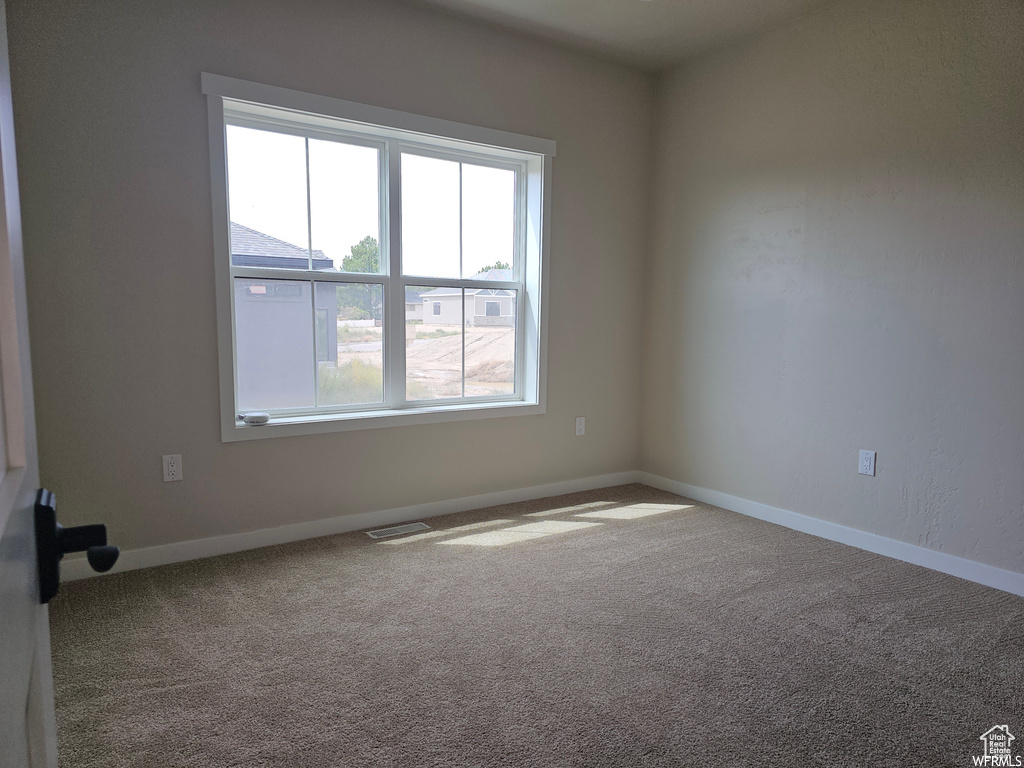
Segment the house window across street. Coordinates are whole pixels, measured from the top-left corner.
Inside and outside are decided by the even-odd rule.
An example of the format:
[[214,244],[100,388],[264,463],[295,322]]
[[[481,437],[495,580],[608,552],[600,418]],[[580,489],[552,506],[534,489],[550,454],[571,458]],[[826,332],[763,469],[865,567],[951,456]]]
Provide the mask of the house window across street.
[[[210,111],[221,353],[222,436],[224,440],[436,421],[443,415],[460,418],[543,412],[543,211],[554,143],[204,74]],[[267,427],[248,427],[241,417],[255,411],[271,415]]]

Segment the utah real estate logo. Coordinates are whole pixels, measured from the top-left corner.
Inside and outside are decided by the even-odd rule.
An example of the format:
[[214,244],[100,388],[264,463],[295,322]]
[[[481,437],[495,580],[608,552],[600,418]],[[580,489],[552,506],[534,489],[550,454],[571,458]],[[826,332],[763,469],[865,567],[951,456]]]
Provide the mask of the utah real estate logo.
[[1015,767],[1024,765],[1021,755],[1013,755],[1012,743],[1016,737],[1011,734],[1007,725],[995,725],[979,737],[984,742],[984,754],[972,756],[974,766],[992,767],[1005,766]]

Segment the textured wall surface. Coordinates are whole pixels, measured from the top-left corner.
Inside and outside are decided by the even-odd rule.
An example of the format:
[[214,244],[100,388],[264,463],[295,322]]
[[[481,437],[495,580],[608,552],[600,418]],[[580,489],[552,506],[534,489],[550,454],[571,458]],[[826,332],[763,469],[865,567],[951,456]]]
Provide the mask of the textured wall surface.
[[[655,149],[655,247],[649,270],[643,447],[643,469],[683,481],[1016,571],[1024,569],[1024,4],[1007,0],[918,2],[861,2],[821,12],[667,75],[660,87]],[[857,449],[878,450],[878,477],[857,476]]]
[[[644,74],[392,0],[50,3],[9,0],[9,14],[43,482],[58,492],[66,522],[107,521],[118,544],[140,547],[636,468],[1002,567],[1024,572],[1024,64],[1024,6],[1014,0],[863,2],[823,11],[667,74],[657,95]],[[197,77],[202,70],[450,119],[555,139],[548,415],[223,444],[219,437],[206,107]],[[159,456],[183,453],[185,481],[162,484]],[[876,479],[854,473],[859,448],[879,450]],[[653,214],[648,210],[651,116],[657,128]],[[586,439],[572,436],[575,415],[589,416]]]
[[[139,547],[420,503],[635,468],[638,463],[643,250],[646,237],[653,80],[641,73],[426,9],[387,0],[319,0],[163,3],[150,0],[44,2],[9,0],[10,34],[25,231],[42,482],[58,493],[65,523],[107,521],[116,544]],[[224,444],[220,443],[207,114],[198,76],[202,70],[447,119],[557,140],[551,234],[548,414],[535,416]],[[162,483],[160,455],[182,453],[184,482]],[[588,416],[587,438],[574,438],[573,418]]]

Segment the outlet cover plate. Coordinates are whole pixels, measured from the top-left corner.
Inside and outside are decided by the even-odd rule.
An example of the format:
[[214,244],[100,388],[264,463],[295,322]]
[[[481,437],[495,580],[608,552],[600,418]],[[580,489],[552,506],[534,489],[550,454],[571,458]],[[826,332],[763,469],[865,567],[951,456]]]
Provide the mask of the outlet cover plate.
[[875,476],[876,451],[867,450],[860,450],[859,457],[858,473],[864,475],[871,476]]
[[183,479],[182,468],[182,461],[180,453],[172,455],[165,455],[162,457],[163,467],[163,478],[164,482],[180,481]]

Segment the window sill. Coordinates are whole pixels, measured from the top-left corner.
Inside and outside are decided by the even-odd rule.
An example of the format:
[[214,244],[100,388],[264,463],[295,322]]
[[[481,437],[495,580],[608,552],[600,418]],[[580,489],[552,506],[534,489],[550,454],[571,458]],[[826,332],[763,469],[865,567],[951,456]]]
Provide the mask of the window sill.
[[488,402],[462,405],[453,405],[442,408],[412,408],[397,410],[363,411],[351,413],[315,415],[272,419],[267,425],[254,426],[237,423],[225,424],[222,428],[222,442],[234,442],[247,440],[393,427],[518,416],[538,415],[545,413],[545,407],[537,402],[510,402],[500,403]]

